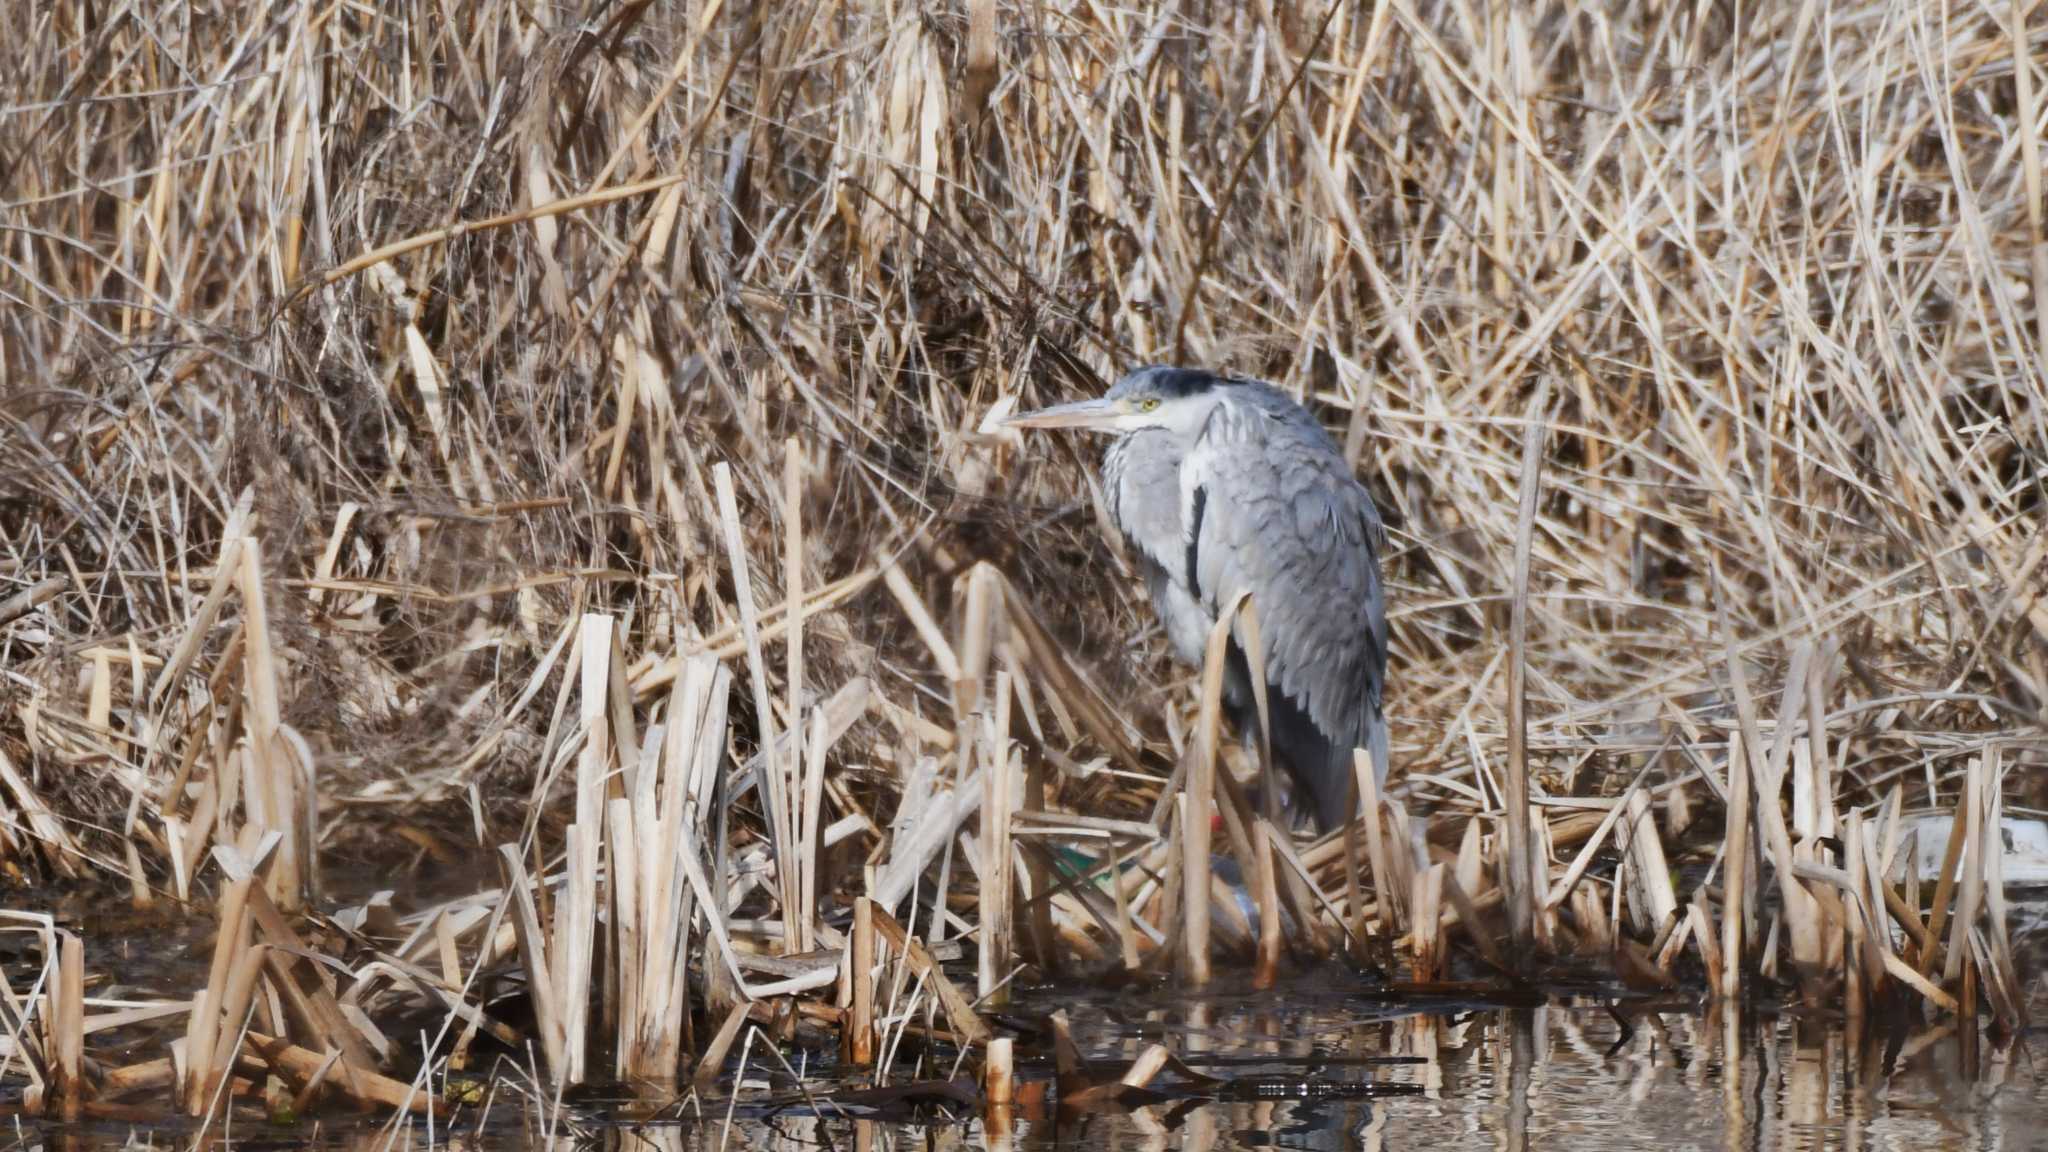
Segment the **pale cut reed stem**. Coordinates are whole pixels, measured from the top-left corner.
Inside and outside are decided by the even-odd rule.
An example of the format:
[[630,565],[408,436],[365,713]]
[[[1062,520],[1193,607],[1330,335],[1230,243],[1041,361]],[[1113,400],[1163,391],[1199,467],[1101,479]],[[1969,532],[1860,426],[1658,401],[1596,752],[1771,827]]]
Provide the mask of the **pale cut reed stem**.
[[1277,833],[1268,821],[1262,818],[1256,821],[1253,849],[1256,855],[1256,891],[1259,916],[1259,932],[1257,958],[1254,973],[1254,988],[1271,988],[1277,979],[1283,939],[1273,842]]
[[1505,898],[1511,935],[1519,956],[1538,943],[1541,887],[1531,846],[1531,795],[1528,775],[1527,656],[1530,568],[1547,432],[1549,384],[1545,378],[1527,406],[1512,577],[1506,716],[1507,748],[1507,780],[1504,798],[1505,850],[1500,883]]
[[1744,945],[1744,913],[1749,847],[1749,806],[1750,778],[1744,763],[1746,755],[1741,732],[1730,733],[1727,764],[1729,797],[1722,862],[1723,867],[1721,942],[1722,946],[1721,983],[1717,992],[1725,1001],[1740,1001]]
[[874,921],[876,909],[872,900],[864,896],[856,898],[848,961],[852,988],[848,1022],[845,1032],[849,1061],[858,1068],[874,1063],[874,970],[877,958]]
[[1394,893],[1394,875],[1383,831],[1381,801],[1376,775],[1369,755],[1364,749],[1353,749],[1354,773],[1362,803],[1362,815],[1368,843],[1368,860],[1382,932],[1390,938],[1400,932],[1404,924],[1399,902]]
[[989,1042],[984,1067],[984,1096],[990,1105],[1001,1106],[1011,1104],[1015,1096],[1014,1041],[1009,1037],[1000,1037]]
[[1012,812],[1017,766],[1002,728],[1008,717],[1009,672],[996,672],[997,710],[1000,719],[992,721],[981,772],[984,792],[981,808],[981,853],[978,993],[984,1000],[997,995],[1005,985],[1013,959],[1014,919],[1012,913],[1013,871]]
[[1955,917],[1950,926],[1943,982],[1951,985],[1962,976],[1964,968],[1972,962],[1969,933],[1974,930],[1983,900],[1985,857],[1984,842],[1986,834],[1983,818],[1984,762],[1980,756],[1968,760],[1965,784],[1957,799],[1959,810],[1963,813],[1965,842]]

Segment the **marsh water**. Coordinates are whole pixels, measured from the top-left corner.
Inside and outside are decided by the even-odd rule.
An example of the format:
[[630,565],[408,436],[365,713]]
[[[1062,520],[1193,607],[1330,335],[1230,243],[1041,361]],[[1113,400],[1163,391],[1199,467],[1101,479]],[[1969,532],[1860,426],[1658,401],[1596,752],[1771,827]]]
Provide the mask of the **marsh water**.
[[[1967,1040],[1953,1028],[1871,1028],[1854,1040],[1840,1025],[1783,1014],[1734,1018],[1675,1005],[1634,1005],[1617,1017],[1604,1000],[1571,998],[1519,1009],[1452,1003],[1396,1005],[1330,979],[1267,992],[1189,997],[1157,991],[1134,995],[1078,990],[1038,993],[1018,1009],[1064,1007],[1076,1022],[1076,1038],[1090,1057],[1129,1059],[1149,1042],[1167,1042],[1202,1072],[1257,1082],[1283,1094],[1313,1080],[1315,1098],[1231,1099],[1200,1093],[1071,1114],[1046,1106],[1023,1106],[996,1124],[967,1108],[956,1118],[934,1109],[840,1107],[825,1101],[842,1083],[829,1066],[804,1067],[805,1089],[755,1051],[740,1090],[709,1091],[676,1116],[639,1120],[600,1100],[569,1101],[552,1115],[504,1095],[484,1122],[433,1132],[419,1119],[395,1127],[328,1120],[286,1128],[237,1120],[206,1142],[212,1146],[309,1147],[365,1152],[442,1145],[471,1152],[588,1147],[614,1152],[774,1152],[972,1149],[1199,1150],[1218,1148],[1381,1149],[2035,1149],[2048,1147],[2048,1078],[2024,1035],[2006,1044]],[[185,1122],[154,1125],[103,1121],[17,1130],[17,1148],[191,1147],[193,1132]]]
[[[2048,1147],[2048,1078],[2023,1037],[2008,1045],[1966,1044],[1954,1029],[1909,1028],[1852,1039],[1842,1027],[1782,1014],[1737,1020],[1684,1007],[1635,1007],[1619,1018],[1602,1001],[1569,999],[1515,1009],[1469,1004],[1397,1005],[1321,981],[1270,993],[1204,997],[1059,994],[1089,1055],[1130,1058],[1148,1041],[1168,1042],[1204,1072],[1265,1080],[1278,1092],[1305,1076],[1326,1087],[1316,1099],[1170,1099],[1137,1109],[1109,1108],[1069,1116],[1043,1109],[994,1131],[983,1117],[959,1123],[820,1120],[792,1111],[673,1130],[615,1130],[602,1137],[619,1147],[746,1148],[1061,1148],[1121,1150],[1240,1148],[1361,1149],[2034,1149]],[[1344,1080],[1376,1085],[1371,1091],[1329,1090]],[[1407,1057],[1414,1062],[1372,1063],[1379,1057]]]
[[[1924,1023],[1908,1009],[1849,1028],[1840,1018],[1755,1009],[1736,1017],[1686,997],[1646,998],[1611,989],[1581,987],[1506,1005],[1445,990],[1425,998],[1334,967],[1295,975],[1270,991],[1232,985],[1233,976],[1199,996],[1164,984],[1116,988],[1079,980],[1018,990],[1003,1019],[1021,1029],[1019,1077],[1030,1089],[1008,1115],[992,1118],[937,1089],[879,1100],[840,1068],[829,1049],[739,1045],[721,1083],[654,1119],[596,1092],[541,1106],[528,1078],[500,1064],[489,1111],[432,1128],[422,1118],[383,1124],[326,1113],[285,1127],[238,1113],[202,1139],[210,1147],[310,1148],[373,1152],[447,1145],[468,1152],[589,1147],[614,1152],[775,1152],[972,1149],[1201,1150],[1227,1148],[1372,1149],[2048,1149],[2048,1080],[2037,1028],[2010,1038]],[[1107,1070],[1161,1043],[1186,1062],[1153,1082],[1160,1095],[1065,1111],[1042,1098],[1053,1071],[1048,1039],[1029,1030],[1063,1009],[1081,1053]],[[163,1123],[152,1122],[146,1106],[123,1119],[61,1124],[17,1120],[14,1147],[89,1152],[133,1147],[192,1148],[198,1133],[165,1103]],[[128,933],[122,948],[140,980],[200,961],[210,946],[198,925]],[[893,1084],[939,1084],[955,1074],[943,1048],[922,1060],[906,1045]],[[2041,972],[2043,933],[2028,932],[2024,972]],[[2032,1017],[2048,1021],[2043,980],[2029,986]],[[134,1049],[137,1059],[161,1054],[161,1037]]]

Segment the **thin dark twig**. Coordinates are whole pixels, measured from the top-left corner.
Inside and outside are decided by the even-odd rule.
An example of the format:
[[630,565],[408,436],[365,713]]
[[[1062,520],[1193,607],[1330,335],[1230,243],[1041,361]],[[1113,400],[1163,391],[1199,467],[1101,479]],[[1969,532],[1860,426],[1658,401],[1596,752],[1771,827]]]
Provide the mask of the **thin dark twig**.
[[1184,289],[1175,324],[1173,359],[1175,363],[1184,362],[1186,351],[1186,329],[1200,285],[1213,256],[1221,225],[1233,205],[1235,196],[1252,154],[1281,109],[1286,105],[1305,76],[1309,64],[1320,49],[1335,14],[1341,6],[1333,1],[1327,7],[1308,48],[1299,59],[1288,83],[1265,114],[1239,153],[1216,209],[1210,216],[1194,271]]

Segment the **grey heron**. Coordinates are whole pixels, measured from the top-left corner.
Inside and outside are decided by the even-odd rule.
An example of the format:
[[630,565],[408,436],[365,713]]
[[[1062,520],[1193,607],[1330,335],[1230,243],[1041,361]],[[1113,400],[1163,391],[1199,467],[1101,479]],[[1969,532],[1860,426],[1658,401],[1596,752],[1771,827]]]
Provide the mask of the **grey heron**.
[[[1354,807],[1353,748],[1365,748],[1382,784],[1388,768],[1388,737],[1382,701],[1387,649],[1384,595],[1378,557],[1385,535],[1377,508],[1337,446],[1313,415],[1271,384],[1197,369],[1151,366],[1125,374],[1103,397],[1022,413],[1003,422],[1019,429],[1086,429],[1113,435],[1102,462],[1107,511],[1138,557],[1152,602],[1178,659],[1200,667],[1208,633],[1239,592],[1249,592],[1258,618],[1274,753],[1311,801],[1305,806],[1324,830],[1344,823]],[[1226,707],[1241,732],[1256,732],[1257,718],[1248,662],[1234,634],[1223,688]]]

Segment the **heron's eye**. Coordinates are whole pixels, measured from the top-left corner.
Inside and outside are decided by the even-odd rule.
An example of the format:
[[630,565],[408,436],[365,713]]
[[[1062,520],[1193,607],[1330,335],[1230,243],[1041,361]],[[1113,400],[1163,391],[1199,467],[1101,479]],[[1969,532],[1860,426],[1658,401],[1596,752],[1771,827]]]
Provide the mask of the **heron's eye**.
[[1157,409],[1160,405],[1160,400],[1155,397],[1148,397],[1143,399],[1139,403],[1139,409],[1143,412],[1151,412]]

